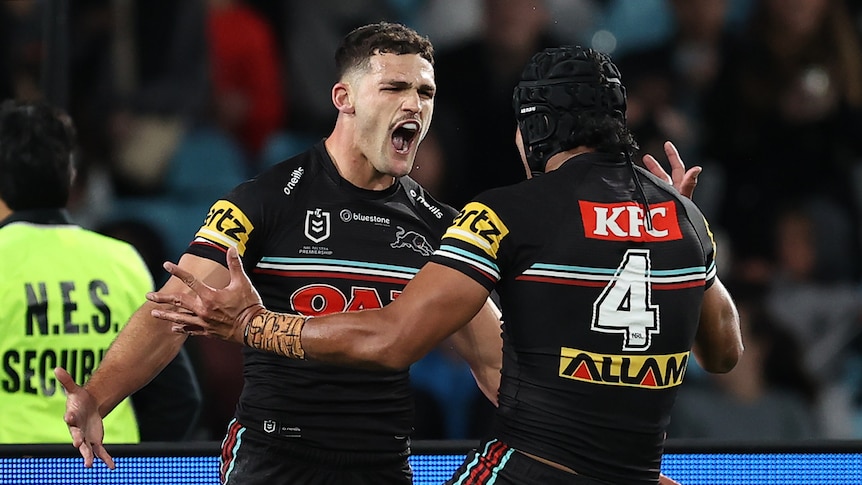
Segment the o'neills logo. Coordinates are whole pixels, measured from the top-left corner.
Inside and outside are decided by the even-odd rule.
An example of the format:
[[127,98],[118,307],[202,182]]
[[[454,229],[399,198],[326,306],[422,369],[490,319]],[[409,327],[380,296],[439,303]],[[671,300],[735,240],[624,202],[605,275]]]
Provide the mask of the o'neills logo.
[[645,225],[643,205],[632,202],[628,202],[608,204],[585,201],[579,201],[581,214],[587,238],[624,241],[670,241],[682,238],[676,211],[676,206],[672,201],[650,204],[650,212],[652,228],[648,229]]
[[415,199],[427,209],[438,219],[442,219],[444,214],[442,210],[438,207],[429,203],[422,195],[411,189],[410,192],[411,197]]
[[291,177],[287,184],[283,190],[286,195],[290,195],[295,188],[304,173],[304,169],[302,167],[298,167],[291,172]]
[[690,352],[661,355],[620,355],[598,354],[576,349],[562,347],[561,351],[559,376],[566,378],[599,384],[635,387],[653,389],[667,388],[677,386],[682,383]]

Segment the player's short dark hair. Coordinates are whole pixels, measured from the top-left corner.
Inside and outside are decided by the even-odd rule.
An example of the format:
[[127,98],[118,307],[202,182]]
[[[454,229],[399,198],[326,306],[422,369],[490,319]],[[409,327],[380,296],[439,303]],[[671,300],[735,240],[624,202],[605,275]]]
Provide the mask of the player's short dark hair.
[[367,65],[372,56],[385,53],[404,54],[417,54],[434,65],[433,47],[429,39],[406,26],[398,23],[380,22],[362,26],[355,29],[345,36],[335,55],[336,68],[339,79],[343,77],[345,73],[357,67]]
[[8,100],[0,104],[0,197],[9,208],[14,211],[65,207],[68,201],[74,172],[72,157],[75,144],[75,131],[72,121],[66,113],[43,102],[29,102]]

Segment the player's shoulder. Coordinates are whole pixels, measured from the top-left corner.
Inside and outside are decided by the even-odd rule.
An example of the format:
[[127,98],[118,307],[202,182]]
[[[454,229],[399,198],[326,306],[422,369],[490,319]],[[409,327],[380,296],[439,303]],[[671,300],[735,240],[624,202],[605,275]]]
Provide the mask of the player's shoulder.
[[683,210],[677,210],[678,217],[680,221],[686,220],[702,238],[708,237],[712,240],[711,231],[706,217],[694,201],[682,195],[672,186],[667,182],[655,176],[647,170],[640,167],[636,167],[640,176],[663,195],[666,199],[676,202]]
[[439,220],[449,220],[456,215],[458,211],[451,206],[437,199],[417,181],[408,176],[399,177],[398,182],[406,195],[419,214],[426,214]]
[[304,185],[319,172],[321,165],[319,147],[315,145],[310,148],[283,161],[277,163],[265,169],[252,178],[240,184],[232,190],[232,195],[259,198],[270,196],[293,195]]
[[499,214],[512,214],[520,209],[527,209],[531,206],[530,199],[535,203],[535,193],[544,190],[538,185],[539,178],[533,178],[510,185],[492,188],[484,191],[475,196],[465,207],[481,207]]

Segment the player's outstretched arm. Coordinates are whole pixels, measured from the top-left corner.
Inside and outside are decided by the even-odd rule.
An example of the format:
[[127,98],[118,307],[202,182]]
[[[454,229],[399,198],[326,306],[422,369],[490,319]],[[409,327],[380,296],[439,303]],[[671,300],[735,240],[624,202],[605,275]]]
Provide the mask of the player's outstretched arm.
[[175,305],[187,311],[153,310],[152,316],[171,322],[170,328],[176,332],[242,342],[246,345],[292,358],[312,358],[332,363],[381,368],[404,369],[427,353],[444,339],[468,323],[485,304],[490,293],[480,284],[459,272],[439,264],[429,263],[406,285],[402,294],[393,302],[381,309],[333,314],[314,318],[274,312],[265,309],[245,273],[235,250],[231,249],[226,254],[232,282],[224,289],[217,290],[198,280],[178,266],[166,262],[165,269],[184,281],[194,294],[160,292],[147,294],[149,301]]
[[[148,383],[177,355],[187,336],[174,333],[159,320],[152,317],[150,311],[159,306],[146,301],[135,313],[117,336],[97,369],[83,387],[78,386],[71,377],[64,379],[67,374],[62,368],[54,373],[67,390],[66,421],[75,445],[81,453],[87,467],[92,466],[94,455],[113,468],[113,461],[102,446],[102,418],[124,399]],[[227,270],[219,263],[192,255],[184,255],[180,263],[186,270],[213,285],[222,286],[227,283],[229,276]],[[181,292],[189,291],[183,282],[171,278],[160,291]]]
[[255,333],[248,331],[249,325],[259,316],[263,325],[275,319],[280,322],[282,315],[265,309],[261,298],[243,269],[242,262],[235,248],[229,248],[226,257],[230,282],[220,291],[197,278],[195,274],[176,264],[166,261],[163,266],[173,277],[172,280],[181,281],[189,291],[174,291],[164,288],[158,292],[148,293],[146,298],[152,303],[169,305],[156,307],[151,310],[151,315],[156,318],[172,322],[169,328],[172,332],[186,335],[205,336],[243,344],[247,338]]
[[666,181],[670,184],[682,195],[691,199],[697,184],[698,177],[703,167],[695,166],[687,170],[676,147],[669,141],[664,142],[664,150],[671,167],[671,175],[668,175],[656,159],[656,158],[648,154],[644,155],[643,160],[645,167],[654,175]]

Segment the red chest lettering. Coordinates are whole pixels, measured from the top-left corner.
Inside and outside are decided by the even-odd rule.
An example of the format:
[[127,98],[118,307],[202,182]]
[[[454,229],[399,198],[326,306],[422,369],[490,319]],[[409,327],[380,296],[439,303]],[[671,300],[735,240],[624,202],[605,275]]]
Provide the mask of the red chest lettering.
[[[365,287],[351,287],[349,297],[340,289],[330,285],[320,284],[303,286],[291,295],[291,304],[295,311],[308,316],[319,316],[339,312],[381,308],[384,304],[381,299],[377,289]],[[390,301],[395,299],[401,292],[393,290],[388,294]]]

